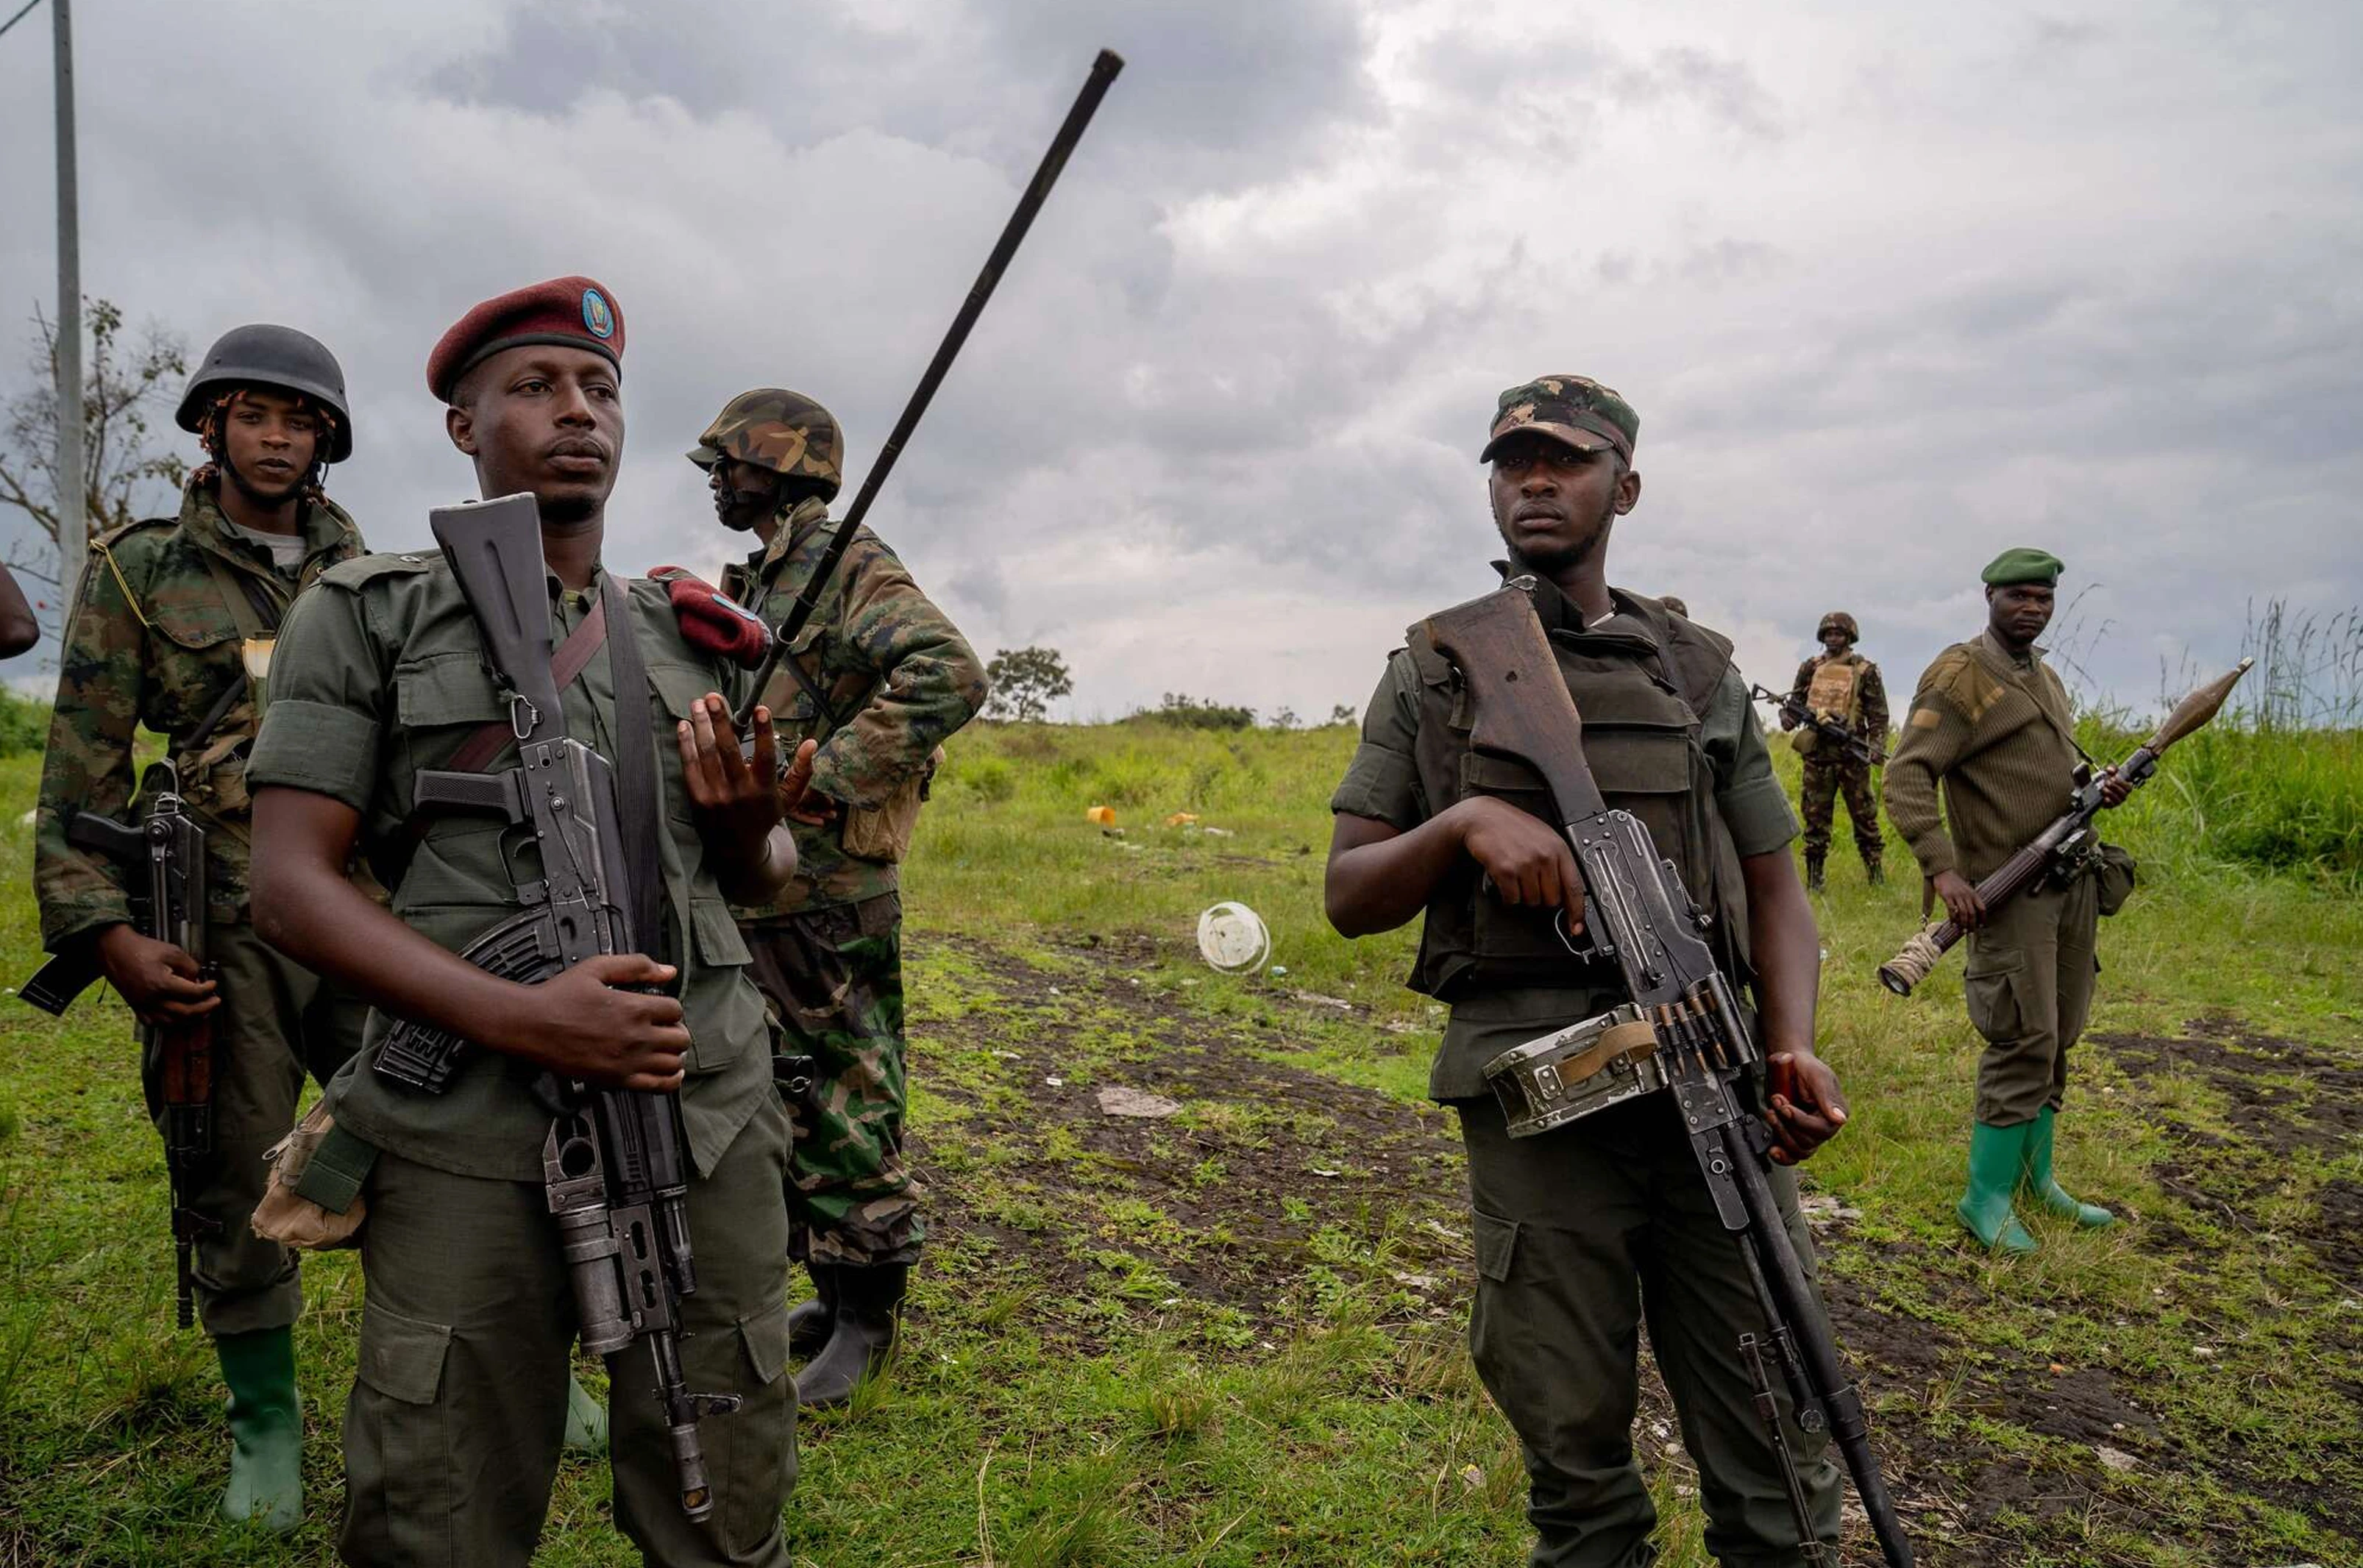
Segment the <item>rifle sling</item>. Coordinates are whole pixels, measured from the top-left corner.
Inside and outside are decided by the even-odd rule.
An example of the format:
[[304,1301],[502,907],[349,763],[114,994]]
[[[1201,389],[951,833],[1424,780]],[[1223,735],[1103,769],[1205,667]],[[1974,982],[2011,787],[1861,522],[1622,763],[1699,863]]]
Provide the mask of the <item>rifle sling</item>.
[[627,908],[631,911],[633,943],[640,952],[655,958],[660,952],[660,922],[664,895],[659,853],[662,819],[654,759],[655,730],[649,713],[648,679],[622,590],[611,574],[600,574],[601,603],[613,634],[609,641],[610,671],[616,693],[616,756],[613,760],[627,880]]

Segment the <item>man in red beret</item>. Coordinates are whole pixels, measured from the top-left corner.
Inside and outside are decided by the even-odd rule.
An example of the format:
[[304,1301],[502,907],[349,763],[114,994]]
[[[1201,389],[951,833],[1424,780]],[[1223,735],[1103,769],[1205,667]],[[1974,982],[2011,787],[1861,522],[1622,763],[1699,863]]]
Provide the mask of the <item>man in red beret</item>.
[[[743,761],[727,715],[747,676],[686,640],[660,584],[610,579],[600,564],[606,504],[623,447],[621,314],[604,287],[572,276],[507,294],[471,310],[434,349],[427,376],[485,497],[530,491],[539,504],[554,646],[586,627],[587,657],[556,659],[568,732],[613,761],[637,729],[656,756],[659,836],[665,957],[603,955],[530,988],[491,976],[457,954],[522,906],[516,878],[541,874],[529,847],[475,816],[416,814],[418,770],[516,765],[476,623],[440,554],[378,555],[329,572],[287,620],[272,704],[248,772],[256,791],[255,906],[265,937],[374,1001],[365,1048],[326,1093],[339,1135],[359,1140],[361,1238],[368,1301],[344,1430],[349,1491],[339,1551],[353,1564],[526,1564],[535,1551],[558,1460],[576,1320],[564,1254],[545,1198],[542,1151],[551,1115],[533,1091],[542,1075],[678,1096],[693,1173],[686,1198],[697,1287],[680,1300],[686,1386],[743,1401],[699,1424],[715,1507],[700,1520],[685,1513],[646,1349],[634,1344],[611,1359],[615,1520],[651,1563],[785,1564],[780,1518],[796,1468],[782,1272],[788,1122],[771,1084],[767,1019],[727,905],[775,897],[796,866],[782,814],[809,777],[809,749],[781,783],[763,710],[754,758]],[[372,1069],[396,1019],[448,1029],[475,1043],[441,1094],[420,1094]],[[353,891],[340,872],[356,846],[383,862],[407,854],[388,911]],[[618,691],[615,662],[628,639],[647,669],[643,690]],[[650,738],[633,705],[662,725]]]

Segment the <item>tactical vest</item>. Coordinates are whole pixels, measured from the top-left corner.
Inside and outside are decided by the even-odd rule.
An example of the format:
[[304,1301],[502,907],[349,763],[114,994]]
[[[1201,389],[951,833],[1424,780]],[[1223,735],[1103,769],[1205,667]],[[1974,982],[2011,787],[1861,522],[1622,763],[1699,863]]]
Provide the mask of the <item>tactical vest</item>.
[[[1552,630],[1549,639],[1581,719],[1583,753],[1608,806],[1628,812],[1646,826],[1660,856],[1671,861],[1698,907],[1714,916],[1707,937],[1736,986],[1748,980],[1745,890],[1736,847],[1714,805],[1715,778],[1701,741],[1702,717],[1729,665],[1729,645],[1685,621],[1677,622],[1654,602],[1618,593],[1617,608],[1649,625],[1656,647],[1627,633]],[[1428,904],[1410,988],[1447,1001],[1480,989],[1538,986],[1622,990],[1622,977],[1612,963],[1578,961],[1559,932],[1558,911],[1507,904],[1490,889],[1475,861],[1462,856],[1437,883]],[[1497,796],[1557,826],[1541,776],[1523,765],[1470,750],[1467,696],[1459,676],[1414,625],[1406,640],[1422,684],[1414,761],[1431,812],[1475,794]]]
[[1807,689],[1806,706],[1819,716],[1844,723],[1850,729],[1856,726],[1860,717],[1859,696],[1861,662],[1848,655],[1823,658],[1814,671]]

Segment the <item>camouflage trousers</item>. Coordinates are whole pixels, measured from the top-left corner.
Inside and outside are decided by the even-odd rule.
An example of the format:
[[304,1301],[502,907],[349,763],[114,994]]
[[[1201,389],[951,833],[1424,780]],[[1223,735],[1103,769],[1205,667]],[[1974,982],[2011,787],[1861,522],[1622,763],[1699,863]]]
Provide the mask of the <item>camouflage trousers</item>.
[[862,901],[750,922],[742,929],[753,959],[749,973],[763,992],[780,1023],[782,1053],[815,1059],[813,1088],[787,1103],[793,1136],[786,1192],[791,1225],[791,1257],[857,1267],[914,1262],[926,1233],[917,1210],[923,1189],[904,1161],[903,1131],[906,1097],[899,894],[888,893]]
[[1830,844],[1836,795],[1843,793],[1854,830],[1856,845],[1867,867],[1881,867],[1883,845],[1877,796],[1869,766],[1850,759],[1827,763],[1809,758],[1803,765],[1802,804],[1804,854],[1810,862],[1825,858]]

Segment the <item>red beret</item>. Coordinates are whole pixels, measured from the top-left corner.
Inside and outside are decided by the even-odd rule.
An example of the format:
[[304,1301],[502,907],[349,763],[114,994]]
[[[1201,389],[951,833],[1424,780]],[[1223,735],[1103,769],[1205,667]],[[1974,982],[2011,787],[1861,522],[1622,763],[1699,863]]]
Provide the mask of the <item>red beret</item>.
[[591,278],[576,275],[547,281],[493,298],[473,307],[444,334],[430,355],[426,372],[432,395],[448,403],[457,382],[468,370],[504,349],[525,345],[552,344],[588,348],[619,366],[625,341],[625,323],[611,293]]

